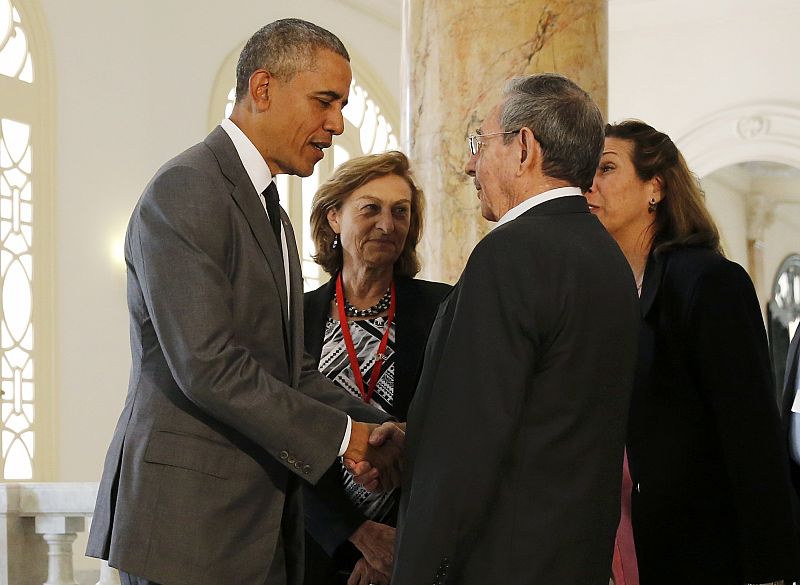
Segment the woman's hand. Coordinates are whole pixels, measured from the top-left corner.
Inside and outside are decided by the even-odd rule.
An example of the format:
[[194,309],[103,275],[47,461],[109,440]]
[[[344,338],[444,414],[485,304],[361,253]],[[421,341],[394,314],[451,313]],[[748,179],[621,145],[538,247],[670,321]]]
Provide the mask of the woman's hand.
[[390,576],[382,573],[373,567],[362,557],[357,562],[348,580],[347,585],[389,585]]
[[367,520],[354,532],[349,539],[358,549],[362,554],[366,563],[384,575],[391,575],[393,569],[395,536],[395,528],[369,520]]

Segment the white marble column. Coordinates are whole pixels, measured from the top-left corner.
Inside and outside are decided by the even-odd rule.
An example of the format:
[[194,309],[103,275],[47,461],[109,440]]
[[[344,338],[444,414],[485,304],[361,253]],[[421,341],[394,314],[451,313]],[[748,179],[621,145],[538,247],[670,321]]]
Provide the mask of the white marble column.
[[0,585],[40,585],[46,577],[46,546],[40,535],[34,532],[34,517],[24,517],[23,488],[22,484],[0,483]]
[[121,585],[119,574],[117,570],[109,566],[107,561],[101,561],[100,572],[100,578],[96,585]]
[[35,520],[35,530],[37,534],[41,534],[48,547],[48,577],[44,585],[78,585],[74,578],[72,544],[77,537],[77,533],[85,530],[85,519],[82,515],[78,517],[70,516],[37,516]]
[[769,298],[771,294],[771,283],[769,278],[765,279],[764,264],[765,233],[774,221],[775,202],[767,195],[759,194],[749,194],[747,200],[747,229],[748,271],[756,289],[760,294],[760,298]]
[[466,140],[500,96],[505,80],[515,76],[539,72],[558,72],[570,77],[587,90],[605,112],[607,97],[607,0],[463,0],[455,1],[427,0],[404,0],[404,53],[403,140],[427,199],[425,233],[421,247],[424,277],[452,282],[457,279],[474,244],[488,231],[490,225],[480,217],[474,185],[462,171],[468,156]]
[[[75,581],[73,569],[73,555],[82,555],[83,551],[74,551],[72,547],[78,532],[85,530],[86,518],[92,515],[97,491],[97,483],[0,483],[0,585],[73,585]],[[106,581],[102,585],[110,584],[114,581]]]

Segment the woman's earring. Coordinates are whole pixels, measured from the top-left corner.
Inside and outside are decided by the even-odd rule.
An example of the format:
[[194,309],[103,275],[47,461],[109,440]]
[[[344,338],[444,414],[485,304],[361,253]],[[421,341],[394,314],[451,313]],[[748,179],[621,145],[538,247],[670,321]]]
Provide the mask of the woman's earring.
[[650,199],[648,207],[648,211],[649,213],[653,213],[656,211],[657,203],[654,197]]
[[339,247],[340,240],[339,239],[339,234],[335,234],[334,239],[331,246],[332,249],[335,249]]

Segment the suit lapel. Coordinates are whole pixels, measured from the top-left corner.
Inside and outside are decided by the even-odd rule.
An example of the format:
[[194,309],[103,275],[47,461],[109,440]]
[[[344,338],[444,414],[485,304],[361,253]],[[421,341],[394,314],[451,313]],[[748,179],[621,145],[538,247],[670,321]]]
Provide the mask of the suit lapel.
[[[234,186],[232,196],[247,221],[272,273],[278,292],[284,325],[284,329],[288,331],[288,304],[285,275],[282,263],[282,251],[271,230],[267,216],[260,200],[260,195],[255,190],[227,133],[218,125],[203,142],[211,149],[218,161],[222,172]],[[290,264],[292,255],[290,251]]]
[[286,239],[288,251],[290,286],[290,295],[291,315],[289,331],[290,365],[292,373],[292,386],[297,387],[301,370],[303,351],[303,285],[302,270],[297,249],[296,241],[292,225],[285,211],[281,208],[281,217]]
[[798,354],[800,351],[800,328],[797,329],[790,345],[787,357],[787,367],[784,380],[781,412],[782,422],[784,425],[787,438],[788,437],[789,421],[791,414],[791,409],[795,396],[796,383],[798,371]]
[[398,309],[395,316],[396,332],[396,346],[403,349],[398,352],[395,364],[395,381],[393,401],[393,415],[402,421],[406,420],[411,396],[414,389],[414,382],[417,373],[413,366],[421,363],[421,353],[425,348],[413,343],[415,339],[428,337],[419,331],[421,317],[427,313],[428,306],[420,306],[415,294],[413,279],[398,276],[395,280],[396,288]]
[[317,362],[320,360],[326,325],[330,312],[330,303],[335,294],[335,284],[338,273],[325,284],[316,290],[304,295],[304,347]]
[[640,305],[642,318],[646,317],[652,307],[661,284],[664,267],[664,262],[663,257],[657,259],[655,255],[651,253],[648,258],[642,283],[642,288],[640,298]]
[[794,392],[794,387],[796,380],[798,365],[798,354],[800,351],[800,328],[798,328],[794,335],[787,353],[787,361],[789,366],[786,370],[784,381],[784,395]]

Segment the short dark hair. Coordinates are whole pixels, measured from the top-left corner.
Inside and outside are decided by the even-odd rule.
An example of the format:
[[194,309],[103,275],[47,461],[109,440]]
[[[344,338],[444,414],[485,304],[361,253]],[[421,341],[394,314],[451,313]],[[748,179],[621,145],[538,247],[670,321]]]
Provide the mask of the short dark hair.
[[638,177],[644,182],[658,176],[661,182],[662,199],[657,205],[655,213],[653,247],[656,254],[679,247],[703,247],[722,253],[719,232],[704,202],[704,194],[697,178],[689,169],[685,159],[668,135],[639,120],[626,120],[618,123],[605,125],[605,137],[627,140],[631,145],[631,159]]
[[[603,115],[588,93],[571,80],[559,74],[545,73],[511,79],[506,85],[503,95],[505,99],[499,115],[499,122],[504,131],[515,131],[525,127],[530,129],[541,146],[543,155],[543,171],[547,176],[567,181],[585,191],[590,188],[603,150]],[[513,138],[506,136],[506,143]]]
[[394,275],[414,277],[419,271],[421,265],[415,248],[422,237],[424,205],[424,195],[413,179],[408,158],[400,151],[388,151],[383,153],[352,158],[339,166],[328,180],[320,186],[313,199],[310,220],[313,240],[316,248],[316,254],[312,257],[328,274],[335,275],[342,269],[343,261],[342,247],[332,248],[335,235],[327,220],[327,214],[330,209],[339,209],[352,192],[368,182],[381,177],[394,174],[405,180],[411,190],[411,214],[409,228],[404,247],[394,266]]
[[313,68],[315,53],[321,49],[326,49],[338,54],[349,61],[350,57],[341,40],[329,31],[310,22],[295,18],[287,18],[267,24],[250,37],[240,54],[236,69],[236,103],[245,97],[248,91],[250,77],[257,69],[264,69],[280,79],[289,80],[297,71]]

